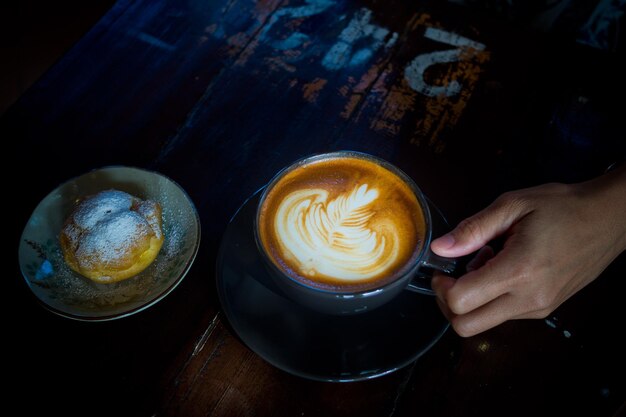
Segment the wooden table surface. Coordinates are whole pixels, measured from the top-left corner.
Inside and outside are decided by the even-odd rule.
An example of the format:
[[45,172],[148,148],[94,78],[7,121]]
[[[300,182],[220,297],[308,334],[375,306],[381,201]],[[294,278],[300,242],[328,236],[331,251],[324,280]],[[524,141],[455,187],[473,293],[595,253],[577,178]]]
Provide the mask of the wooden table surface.
[[[309,154],[348,148],[368,152],[392,161],[411,176],[453,224],[480,209],[504,191],[549,181],[578,181],[601,173],[623,141],[624,72],[611,53],[570,41],[567,30],[554,34],[531,29],[520,20],[462,5],[462,1],[214,0],[120,0],[84,38],[5,114],[1,122],[0,137],[15,148],[4,163],[18,162],[6,181],[14,194],[4,198],[14,211],[12,242],[16,244],[32,210],[46,194],[64,180],[101,166],[123,164],[159,171],[174,179],[189,193],[200,214],[203,240],[196,260],[182,284],[156,306],[124,319],[100,323],[77,322],[59,317],[42,308],[26,285],[12,250],[5,316],[9,399],[17,403],[20,416],[36,410],[55,415],[220,416],[224,415],[353,416],[533,416],[556,415],[614,416],[624,412],[626,393],[623,295],[626,290],[626,260],[623,254],[597,279],[544,320],[510,322],[466,340],[449,331],[419,360],[389,375],[361,382],[335,383],[306,380],[272,367],[241,342],[228,325],[216,293],[216,255],[228,221],[242,203],[287,163]],[[590,137],[601,146],[587,148]]]

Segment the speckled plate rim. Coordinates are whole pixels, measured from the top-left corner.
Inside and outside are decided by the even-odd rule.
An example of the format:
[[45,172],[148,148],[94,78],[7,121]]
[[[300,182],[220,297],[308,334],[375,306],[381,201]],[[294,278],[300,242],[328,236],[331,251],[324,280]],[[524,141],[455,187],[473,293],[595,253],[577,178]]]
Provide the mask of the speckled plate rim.
[[[139,167],[123,165],[108,165],[93,169],[82,174],[73,177],[60,184],[43,197],[33,210],[23,229],[18,246],[18,261],[22,276],[36,301],[47,310],[61,317],[83,322],[102,322],[115,320],[127,317],[138,313],[145,310],[159,302],[172,292],[183,280],[191,268],[194,262],[199,250],[201,239],[201,224],[199,214],[192,199],[182,186],[169,177],[159,172]],[[60,189],[70,184],[75,182],[80,178],[84,176],[93,174],[98,171],[121,168],[141,171],[150,175],[159,176],[179,189],[184,196],[194,217],[193,218],[195,226],[196,236],[195,242],[193,242],[193,250],[187,260],[179,276],[166,288],[149,301],[143,304],[119,313],[100,316],[93,316],[73,314],[54,307],[38,296],[37,292],[33,289],[31,281],[26,272],[20,258],[21,243],[25,238],[25,234],[29,224],[33,216],[37,211],[42,203]]]

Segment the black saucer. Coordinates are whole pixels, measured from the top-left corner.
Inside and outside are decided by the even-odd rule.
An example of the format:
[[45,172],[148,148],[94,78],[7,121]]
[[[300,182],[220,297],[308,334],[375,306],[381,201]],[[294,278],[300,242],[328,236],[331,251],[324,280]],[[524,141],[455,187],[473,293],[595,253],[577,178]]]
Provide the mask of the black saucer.
[[[226,317],[241,340],[251,349],[268,362],[285,371],[305,378],[326,381],[356,381],[384,375],[412,363],[438,341],[448,327],[448,323],[436,305],[434,297],[405,291],[391,302],[371,312],[349,316],[335,316],[318,313],[296,304],[282,295],[265,271],[254,241],[253,224],[260,193],[260,189],[241,206],[226,229],[219,251],[217,265],[217,289]],[[442,234],[447,225],[437,208],[429,202],[433,219],[434,236]]]

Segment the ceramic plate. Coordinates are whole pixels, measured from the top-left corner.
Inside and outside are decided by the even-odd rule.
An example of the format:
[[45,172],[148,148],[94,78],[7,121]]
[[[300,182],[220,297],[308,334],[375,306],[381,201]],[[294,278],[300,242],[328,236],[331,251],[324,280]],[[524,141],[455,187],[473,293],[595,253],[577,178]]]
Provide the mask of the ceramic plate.
[[[184,190],[172,180],[158,173],[131,167],[106,167],[88,173],[62,184],[43,199],[35,209],[24,229],[19,246],[19,260],[22,273],[29,287],[46,308],[62,316],[83,321],[99,321],[116,319],[130,315],[149,307],[162,299],[180,283],[192,264],[198,250],[200,239],[200,220],[193,203]],[[71,270],[64,262],[58,238],[63,224],[81,199],[107,189],[115,189],[127,192],[142,199],[149,199],[160,203],[163,213],[164,243],[155,261],[138,275],[120,282],[108,284],[97,284]]]

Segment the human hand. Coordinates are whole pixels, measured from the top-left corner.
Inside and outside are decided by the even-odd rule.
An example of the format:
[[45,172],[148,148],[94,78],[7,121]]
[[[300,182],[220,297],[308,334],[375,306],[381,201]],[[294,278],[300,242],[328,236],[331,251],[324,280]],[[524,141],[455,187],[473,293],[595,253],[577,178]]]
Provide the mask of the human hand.
[[[454,230],[432,242],[431,249],[438,255],[448,257],[464,256],[481,249],[473,261],[468,264],[468,272],[456,280],[442,274],[435,275],[432,283],[440,307],[457,333],[464,337],[475,335],[510,319],[545,318],[562,303],[598,276],[626,247],[626,168],[594,180],[574,185],[552,184],[506,193],[485,209],[460,223]],[[485,244],[500,235],[504,238],[503,249],[496,254]]]

